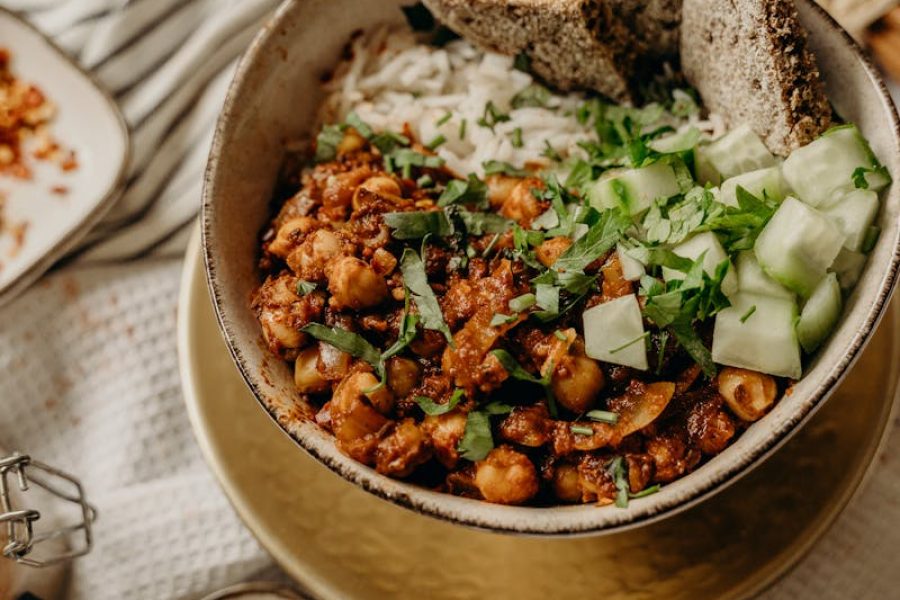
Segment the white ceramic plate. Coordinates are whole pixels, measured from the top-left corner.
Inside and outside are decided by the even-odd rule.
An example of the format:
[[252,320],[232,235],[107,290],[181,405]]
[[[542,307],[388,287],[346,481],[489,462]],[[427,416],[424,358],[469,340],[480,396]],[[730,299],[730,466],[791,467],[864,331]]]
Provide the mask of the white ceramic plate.
[[[19,244],[9,232],[0,233],[0,304],[6,302],[38,277],[79,240],[101,217],[116,199],[125,173],[130,148],[128,130],[115,102],[82,70],[64,53],[39,32],[10,12],[0,8],[0,46],[12,52],[12,69],[19,78],[37,85],[57,107],[57,114],[51,125],[51,134],[65,147],[75,151],[79,167],[67,173],[50,161],[29,160],[34,176],[28,182],[0,174],[0,192],[7,198],[3,214],[11,228],[25,223],[23,240]],[[54,193],[53,187],[65,187],[65,194]]]

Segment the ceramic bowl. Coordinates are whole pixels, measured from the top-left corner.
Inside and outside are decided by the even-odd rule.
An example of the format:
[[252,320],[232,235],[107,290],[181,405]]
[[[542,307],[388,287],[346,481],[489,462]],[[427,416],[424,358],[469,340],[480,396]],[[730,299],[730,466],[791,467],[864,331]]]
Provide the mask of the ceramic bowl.
[[[879,223],[883,230],[860,282],[848,300],[838,329],[810,365],[792,393],[719,455],[689,475],[664,487],[659,493],[631,502],[627,509],[589,505],[542,508],[501,506],[438,493],[380,475],[340,453],[330,435],[302,416],[311,412],[295,392],[290,368],[265,350],[257,322],[248,307],[250,295],[261,279],[256,267],[259,234],[271,213],[270,199],[288,139],[309,135],[321,96],[320,77],[334,66],[353,31],[382,22],[400,22],[402,0],[368,0],[364,7],[352,0],[288,0],[259,35],[241,63],[220,118],[206,177],[202,218],[204,252],[209,283],[219,323],[238,368],[259,402],[297,443],[333,471],[378,496],[422,513],[458,523],[497,531],[551,535],[564,535],[608,532],[664,518],[705,499],[749,471],[800,428],[821,405],[853,364],[879,321],[893,288],[900,261],[898,215],[900,211],[900,189],[896,184],[885,193]],[[798,8],[826,81],[830,99],[843,117],[858,124],[896,179],[900,176],[900,147],[897,114],[875,70],[852,40],[811,0],[798,0]]]
[[57,108],[57,113],[49,127],[51,135],[66,149],[74,151],[79,166],[67,173],[49,161],[28,161],[34,173],[30,180],[22,180],[0,174],[0,195],[6,198],[2,213],[6,231],[0,231],[0,304],[8,301],[36,279],[77,243],[114,203],[120,193],[130,152],[129,132],[116,103],[94,80],[48,38],[11,12],[0,8],[0,47],[8,49],[12,55],[12,69],[20,79],[37,85]]

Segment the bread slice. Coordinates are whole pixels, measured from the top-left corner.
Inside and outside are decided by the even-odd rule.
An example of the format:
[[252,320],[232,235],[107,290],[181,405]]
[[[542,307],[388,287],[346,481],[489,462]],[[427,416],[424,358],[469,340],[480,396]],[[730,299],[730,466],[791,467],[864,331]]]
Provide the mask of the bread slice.
[[531,71],[563,90],[586,88],[595,90],[617,101],[631,101],[633,97],[631,84],[638,48],[632,33],[616,15],[614,9],[615,4],[636,3],[642,0],[616,0],[612,2],[601,0],[422,0],[435,16],[453,30],[480,47],[508,55],[526,54],[530,59]]
[[723,116],[730,127],[745,123],[760,135],[772,153],[784,156],[794,149],[813,140],[831,125],[831,111],[814,57],[807,47],[807,35],[800,23],[792,0],[684,0],[681,27],[681,62],[685,77],[698,90],[707,109]]

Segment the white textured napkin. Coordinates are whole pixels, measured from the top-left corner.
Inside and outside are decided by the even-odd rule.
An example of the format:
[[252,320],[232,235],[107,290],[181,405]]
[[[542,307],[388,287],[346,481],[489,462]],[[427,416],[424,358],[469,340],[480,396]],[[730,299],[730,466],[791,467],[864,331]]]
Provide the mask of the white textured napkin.
[[[201,174],[211,128],[230,76],[230,65],[276,0],[5,0],[4,5],[29,11],[29,17],[96,72],[117,95],[135,132],[136,159],[128,192],[88,242],[92,245],[73,265],[48,277],[0,313],[0,442],[79,475],[99,510],[94,552],[75,563],[70,584],[71,597],[95,600],[127,598],[194,598],[270,568],[269,559],[239,522],[199,456],[181,400],[175,344],[175,317],[181,260],[173,257],[183,251],[188,225],[198,208]],[[796,571],[764,595],[768,600],[896,598],[900,584],[896,550],[900,544],[900,436],[894,435],[865,491]],[[101,265],[90,263],[118,261],[141,254],[140,261]]]

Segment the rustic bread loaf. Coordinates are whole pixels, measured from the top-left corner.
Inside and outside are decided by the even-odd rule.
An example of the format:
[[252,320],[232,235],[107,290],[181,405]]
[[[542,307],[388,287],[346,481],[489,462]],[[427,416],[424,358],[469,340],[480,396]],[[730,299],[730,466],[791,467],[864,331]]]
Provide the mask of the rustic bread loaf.
[[591,88],[617,101],[629,101],[633,99],[631,83],[637,54],[639,48],[632,33],[616,14],[615,5],[634,5],[639,0],[616,0],[612,2],[601,0],[423,0],[427,7],[446,25],[478,46],[509,55],[524,53],[530,58],[532,71],[561,89]]
[[722,115],[730,127],[745,123],[761,136],[772,153],[783,155],[813,140],[831,125],[831,111],[814,57],[807,47],[806,33],[799,22],[793,0],[684,0],[681,27],[681,64],[688,81],[698,90],[707,109]]

